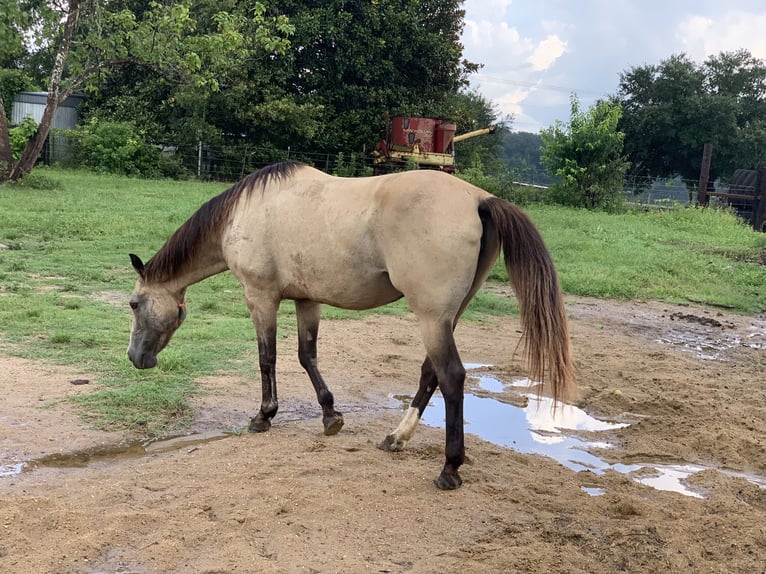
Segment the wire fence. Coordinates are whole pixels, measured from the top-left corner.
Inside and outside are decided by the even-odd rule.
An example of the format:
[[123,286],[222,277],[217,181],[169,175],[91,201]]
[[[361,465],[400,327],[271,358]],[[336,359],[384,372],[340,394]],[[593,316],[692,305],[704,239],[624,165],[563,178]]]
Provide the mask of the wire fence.
[[248,174],[261,168],[281,161],[292,160],[304,162],[328,173],[338,173],[344,175],[360,175],[373,168],[373,158],[363,153],[334,154],[292,149],[279,149],[263,146],[244,145],[212,146],[201,142],[192,146],[161,146],[164,154],[172,157],[183,165],[190,174],[202,181],[236,181]]
[[[246,145],[216,146],[201,143],[191,146],[163,146],[163,151],[173,156],[185,166],[198,180],[236,181],[255,170],[280,161],[295,160],[307,163],[328,173],[361,174],[374,168],[373,158],[366,151],[334,154],[288,148],[278,149],[270,147]],[[622,191],[636,203],[672,203],[687,204],[693,201],[692,192],[697,183],[675,178],[670,180],[632,176],[625,184]],[[556,181],[546,171],[525,166],[518,168],[510,166],[517,184],[544,190]]]
[[[243,144],[225,145],[211,145],[200,142],[194,145],[159,145],[166,159],[182,166],[184,175],[204,181],[235,182],[254,171],[280,161],[293,160],[304,162],[331,174],[347,176],[371,175],[376,166],[371,155],[366,151],[334,154],[294,148],[279,149],[272,147]],[[624,200],[630,205],[657,208],[679,205],[686,206],[695,204],[697,182],[680,178],[664,179],[644,177],[629,177],[623,187]],[[509,166],[514,179],[512,184],[518,188],[528,202],[544,201],[547,196],[547,189],[556,181],[547,171],[527,166],[519,167]],[[716,191],[726,191],[751,193],[750,188],[739,190],[739,186],[730,186],[715,182]]]

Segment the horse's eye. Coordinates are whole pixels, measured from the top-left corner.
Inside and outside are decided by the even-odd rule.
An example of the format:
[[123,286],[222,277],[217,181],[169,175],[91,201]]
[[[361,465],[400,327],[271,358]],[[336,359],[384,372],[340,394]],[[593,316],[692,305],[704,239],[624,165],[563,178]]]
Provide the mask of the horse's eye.
[[130,301],[130,303],[129,304],[132,310],[135,310],[139,307],[138,302],[134,301]]

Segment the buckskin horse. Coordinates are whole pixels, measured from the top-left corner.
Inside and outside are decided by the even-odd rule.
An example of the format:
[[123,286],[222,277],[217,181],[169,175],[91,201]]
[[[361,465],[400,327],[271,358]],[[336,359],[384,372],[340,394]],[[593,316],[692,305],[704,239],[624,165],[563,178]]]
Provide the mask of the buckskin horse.
[[456,323],[502,253],[520,309],[524,358],[530,379],[547,384],[556,403],[568,396],[575,386],[567,319],[552,259],[537,228],[519,208],[449,174],[428,170],[403,172],[364,178],[338,178],[300,163],[284,162],[259,169],[201,206],[167,241],[145,265],[136,254],[129,257],[139,276],[129,302],[133,315],[128,356],[137,369],[155,368],[157,357],[186,317],[186,287],[229,269],[241,283],[257,336],[262,389],[261,408],[248,427],[253,432],[267,431],[278,408],[275,371],[277,311],[281,300],[293,300],[296,308],[300,363],[310,378],[323,414],[324,434],[333,435],[343,427],[343,415],[334,409],[334,398],[317,367],[317,340],[321,303],[353,311],[374,308],[404,297],[418,320],[426,353],[417,392],[399,425],[382,440],[381,449],[399,452],[412,437],[424,410],[438,385],[445,403],[445,464],[435,484],[441,489],[455,489],[463,483],[458,471],[464,460],[463,396],[465,372],[453,335]]

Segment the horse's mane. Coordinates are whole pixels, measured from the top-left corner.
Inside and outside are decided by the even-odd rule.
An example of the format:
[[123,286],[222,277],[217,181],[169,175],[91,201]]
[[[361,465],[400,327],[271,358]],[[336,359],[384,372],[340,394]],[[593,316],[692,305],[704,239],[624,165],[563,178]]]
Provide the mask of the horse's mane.
[[233,209],[242,195],[251,193],[255,189],[264,190],[267,184],[292,176],[296,169],[305,164],[291,161],[286,161],[262,168],[248,175],[225,191],[206,202],[184,223],[180,226],[153,257],[145,264],[143,276],[146,282],[165,282],[176,277],[187,269],[207,242],[220,236]]

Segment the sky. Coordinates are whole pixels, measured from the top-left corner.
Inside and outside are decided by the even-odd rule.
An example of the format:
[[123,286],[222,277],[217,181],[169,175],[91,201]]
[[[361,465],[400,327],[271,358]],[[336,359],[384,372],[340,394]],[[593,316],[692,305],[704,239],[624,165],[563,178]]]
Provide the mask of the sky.
[[571,94],[576,94],[584,111],[597,100],[617,93],[621,73],[640,66],[658,64],[673,55],[683,53],[700,64],[712,55],[746,48],[755,58],[766,60],[766,0],[466,0],[463,5],[466,12],[462,39],[465,59],[483,65],[478,73],[470,76],[470,86],[493,103],[500,116],[512,115],[511,131],[538,132],[559,120],[569,123]]

